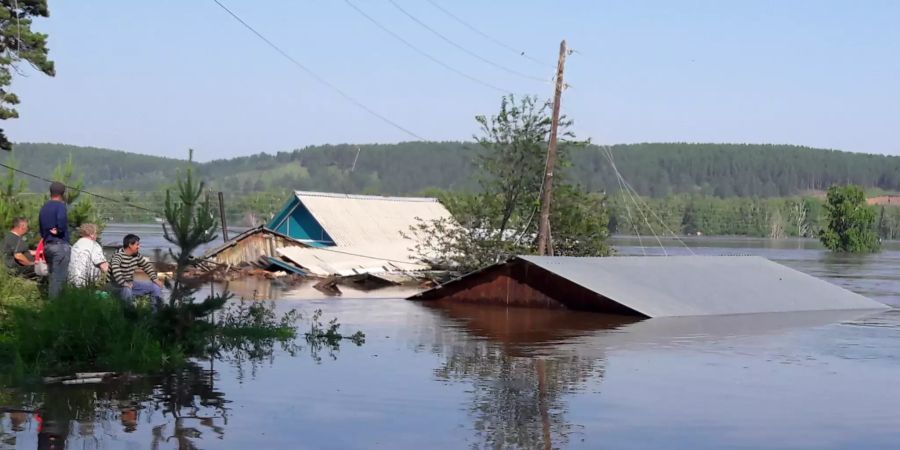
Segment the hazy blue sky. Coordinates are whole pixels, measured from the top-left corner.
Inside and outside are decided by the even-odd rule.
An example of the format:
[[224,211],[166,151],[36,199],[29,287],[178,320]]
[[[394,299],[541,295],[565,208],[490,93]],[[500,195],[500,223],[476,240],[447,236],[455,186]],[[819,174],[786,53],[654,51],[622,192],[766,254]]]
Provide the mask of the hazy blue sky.
[[[469,23],[547,63],[541,66],[477,35],[424,0],[395,0],[399,5],[435,29],[486,58],[521,72],[550,79],[562,37],[578,52],[568,59],[566,79],[573,86],[564,94],[563,111],[575,120],[577,135],[602,143],[665,141],[783,143],[900,155],[900,1],[513,1],[433,0]],[[309,77],[244,29],[211,0],[114,1],[110,0],[50,0],[51,19],[38,21],[35,27],[50,34],[50,49],[59,74],[53,79],[33,73],[15,80],[14,89],[21,96],[20,119],[2,123],[12,140],[89,145],[180,157],[192,146],[200,160],[285,150],[321,143],[393,142],[413,139],[366,113]],[[478,131],[472,116],[496,112],[501,94],[462,77],[417,54],[370,23],[342,0],[221,0],[305,65],[365,104],[428,140],[462,140]],[[513,92],[550,97],[553,86],[509,74],[464,53],[424,30],[385,0],[354,0],[355,4],[399,34],[460,71]]]

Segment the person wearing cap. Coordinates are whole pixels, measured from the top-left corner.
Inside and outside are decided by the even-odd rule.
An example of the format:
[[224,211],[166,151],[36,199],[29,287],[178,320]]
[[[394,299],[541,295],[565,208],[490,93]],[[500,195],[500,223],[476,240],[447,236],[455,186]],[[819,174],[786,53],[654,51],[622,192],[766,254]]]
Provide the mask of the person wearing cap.
[[69,241],[69,236],[66,204],[63,198],[66,189],[65,185],[59,182],[52,182],[49,189],[50,198],[42,207],[39,213],[39,231],[44,243],[44,250],[49,271],[48,282],[48,295],[52,299],[57,297],[66,282],[71,248]]
[[98,227],[94,224],[87,223],[80,226],[78,230],[80,238],[71,248],[70,260],[68,268],[68,282],[77,287],[95,286],[99,284],[101,275],[109,272],[109,265],[103,253],[102,247],[97,241]]

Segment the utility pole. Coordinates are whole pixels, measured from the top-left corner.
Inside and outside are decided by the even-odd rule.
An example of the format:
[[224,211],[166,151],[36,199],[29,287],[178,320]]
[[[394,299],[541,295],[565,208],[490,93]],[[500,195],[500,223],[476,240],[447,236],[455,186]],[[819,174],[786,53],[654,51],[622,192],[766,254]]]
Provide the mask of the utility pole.
[[562,40],[560,48],[555,88],[555,92],[552,113],[552,119],[546,161],[545,171],[542,186],[540,205],[540,216],[538,232],[538,253],[542,256],[546,255],[553,256],[553,251],[550,233],[550,206],[552,195],[553,174],[557,150],[557,134],[560,112],[560,104],[562,91],[564,87],[563,77],[565,60],[567,54],[566,41]]
[[228,231],[225,214],[225,210],[223,192],[219,191],[218,194],[218,198],[222,236],[225,243],[229,241]]

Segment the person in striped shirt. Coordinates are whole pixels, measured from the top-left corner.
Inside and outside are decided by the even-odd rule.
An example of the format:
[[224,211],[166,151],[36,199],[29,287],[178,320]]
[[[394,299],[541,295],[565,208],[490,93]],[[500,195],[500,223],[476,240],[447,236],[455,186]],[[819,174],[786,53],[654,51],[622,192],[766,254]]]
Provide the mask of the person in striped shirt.
[[[140,238],[133,234],[127,234],[123,240],[123,247],[115,252],[111,259],[110,266],[110,281],[114,291],[125,301],[129,304],[133,304],[133,299],[138,296],[146,295],[150,297],[151,303],[154,307],[162,303],[161,289],[163,284],[149,260],[140,253]],[[134,280],[134,272],[139,268],[150,278],[151,282]]]

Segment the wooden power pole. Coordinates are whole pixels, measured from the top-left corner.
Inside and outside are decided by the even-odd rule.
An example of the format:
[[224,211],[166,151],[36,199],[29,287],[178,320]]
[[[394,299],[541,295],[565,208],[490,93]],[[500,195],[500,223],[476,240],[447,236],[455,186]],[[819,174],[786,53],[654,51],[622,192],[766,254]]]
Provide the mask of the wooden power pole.
[[565,60],[567,53],[566,42],[564,39],[560,45],[559,57],[556,78],[554,99],[552,113],[552,119],[543,181],[540,202],[540,217],[538,231],[538,255],[553,255],[553,251],[550,233],[550,211],[552,192],[553,175],[557,150],[557,133],[559,121],[561,96],[564,85],[563,77]]
[[228,229],[226,221],[224,201],[223,192],[219,191],[218,194],[218,200],[220,216],[222,235],[224,243],[229,241]]

